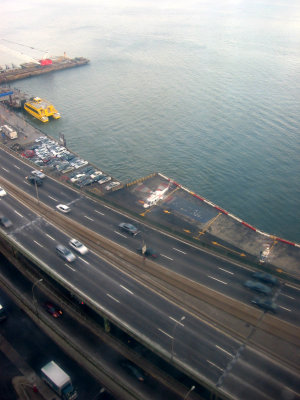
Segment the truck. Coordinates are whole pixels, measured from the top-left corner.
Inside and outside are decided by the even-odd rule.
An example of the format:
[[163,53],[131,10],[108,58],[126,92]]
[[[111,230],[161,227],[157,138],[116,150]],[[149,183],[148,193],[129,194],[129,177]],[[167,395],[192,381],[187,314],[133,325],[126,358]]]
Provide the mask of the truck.
[[1,131],[10,139],[14,139],[18,138],[18,134],[16,130],[15,130],[9,126],[8,125],[4,125],[1,127]]
[[43,380],[59,395],[62,400],[73,400],[77,399],[77,392],[73,387],[71,379],[69,375],[53,361],[51,361],[41,368],[41,375]]

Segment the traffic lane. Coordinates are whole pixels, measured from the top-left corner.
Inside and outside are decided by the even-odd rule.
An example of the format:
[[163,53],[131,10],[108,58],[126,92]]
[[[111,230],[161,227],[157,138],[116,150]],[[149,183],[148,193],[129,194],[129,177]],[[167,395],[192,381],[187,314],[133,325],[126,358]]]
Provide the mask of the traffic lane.
[[[24,223],[25,220],[28,221],[35,219],[39,216],[33,212],[28,208],[18,201],[12,196],[8,193],[7,195],[1,198],[0,199],[0,208],[2,213],[4,214],[8,214],[13,218],[15,223]],[[19,219],[22,218],[21,220]]]

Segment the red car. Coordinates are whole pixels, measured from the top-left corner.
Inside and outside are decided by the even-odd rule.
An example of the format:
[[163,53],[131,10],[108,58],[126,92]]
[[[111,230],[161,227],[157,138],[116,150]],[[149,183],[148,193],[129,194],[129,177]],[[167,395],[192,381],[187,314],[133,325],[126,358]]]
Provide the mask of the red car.
[[44,305],[47,312],[51,314],[54,318],[57,318],[62,315],[62,313],[61,309],[57,306],[50,302],[46,302]]
[[22,154],[23,157],[27,158],[31,158],[35,156],[35,151],[33,150],[25,150]]

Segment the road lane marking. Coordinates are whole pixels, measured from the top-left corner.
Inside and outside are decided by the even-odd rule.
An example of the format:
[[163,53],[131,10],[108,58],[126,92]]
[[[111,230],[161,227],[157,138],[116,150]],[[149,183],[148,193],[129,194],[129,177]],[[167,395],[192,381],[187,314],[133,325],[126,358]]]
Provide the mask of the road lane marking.
[[174,250],[181,253],[187,255],[185,254],[188,254],[183,251],[176,248],[173,248],[173,250]]
[[286,283],[285,286],[287,286],[299,291],[300,289],[300,288],[294,286]]
[[122,285],[119,286],[121,287],[128,292],[133,295],[134,293],[124,286]]
[[4,167],[1,168],[3,169],[7,172],[9,172],[9,170],[8,170]]
[[44,246],[40,244],[40,243],[35,240],[33,240],[36,244],[42,248],[44,247]]
[[216,344],[216,348],[217,348],[230,356],[233,357],[233,355],[229,352],[221,347],[217,345]]
[[29,184],[25,179],[23,182],[28,185],[31,186],[30,182]]
[[223,268],[219,267],[219,269],[229,274],[234,275],[234,273]]
[[172,261],[173,261],[173,259],[163,254],[160,254],[161,256],[166,258]]
[[159,328],[157,328],[159,331],[167,336],[172,339],[174,339],[174,337],[164,331]]
[[93,219],[87,216],[84,216],[85,218],[91,221],[95,221]]
[[291,296],[281,293],[281,295],[291,299],[295,300],[295,298]]
[[54,241],[55,239],[53,237],[46,233],[46,237],[47,236],[52,240]]
[[225,370],[221,368],[209,360],[206,360],[207,362],[216,368],[223,372]]
[[103,216],[105,215],[105,214],[99,211],[95,210],[94,209],[95,212]]
[[19,166],[15,165],[14,166],[15,168],[20,169],[21,169]]
[[66,266],[73,271],[75,271],[75,269],[71,267],[71,266],[66,263],[64,263],[65,265]]
[[14,212],[18,215],[23,218],[23,215],[18,212],[19,211],[14,210]]
[[108,293],[106,293],[106,295],[116,302],[119,303],[121,302]]
[[212,276],[208,275],[207,274],[208,277],[217,281],[223,284],[227,285],[228,283],[218,279]]
[[281,308],[287,311],[291,312],[292,310],[289,309],[285,307],[281,306],[278,306]]
[[125,238],[126,238],[128,237],[123,234],[117,231],[114,231],[115,233]]
[[183,328],[184,326],[184,324],[180,321],[177,320],[171,316],[168,317],[177,324],[182,326]]
[[48,197],[53,200],[55,201],[59,201],[57,199],[49,195]]
[[89,265],[90,263],[84,259],[82,257],[78,256],[79,259],[85,263]]

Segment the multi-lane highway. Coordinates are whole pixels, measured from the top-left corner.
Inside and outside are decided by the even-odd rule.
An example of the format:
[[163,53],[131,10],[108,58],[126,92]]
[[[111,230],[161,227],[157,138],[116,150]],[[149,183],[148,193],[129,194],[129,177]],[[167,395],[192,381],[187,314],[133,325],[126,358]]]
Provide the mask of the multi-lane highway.
[[[2,175],[23,190],[34,196],[38,196],[40,200],[54,209],[57,204],[62,203],[69,205],[72,210],[71,218],[92,230],[122,245],[134,252],[140,247],[143,241],[150,247],[152,247],[160,253],[158,263],[175,272],[203,285],[247,304],[251,304],[251,300],[255,295],[242,285],[247,279],[251,279],[252,271],[243,266],[212,255],[175,238],[162,233],[145,225],[133,222],[140,228],[140,233],[133,238],[119,231],[118,226],[121,221],[132,221],[114,210],[90,199],[50,178],[46,178],[42,187],[37,189],[24,178],[30,173],[32,168],[16,158],[0,149],[1,162],[0,166]],[[300,292],[295,286],[283,283],[279,288],[274,288],[272,294],[278,305],[278,317],[300,326]]]
[[[13,226],[6,231],[9,237],[39,260],[46,268],[50,268],[68,287],[72,286],[90,298],[106,315],[137,336],[145,343],[187,371],[199,381],[204,380],[236,398],[253,399],[268,399],[281,398],[273,394],[286,393],[294,398],[300,395],[299,376],[296,372],[239,340],[230,336],[214,325],[182,308],[133,279],[114,265],[103,260],[94,252],[78,257],[74,263],[66,263],[55,254],[55,247],[57,243],[67,244],[69,239],[67,235],[20,203],[8,194],[0,200],[0,211],[13,221]],[[252,274],[248,270],[201,251],[182,242],[139,224],[144,240],[160,252],[159,262],[171,269],[233,297],[246,300],[245,296],[249,293],[240,284]],[[125,219],[122,215],[83,196],[47,177],[43,186],[38,189],[39,200],[53,208],[61,202],[69,205],[73,209],[69,217],[133,251],[141,244],[141,237],[130,238],[117,230],[117,225]],[[36,196],[35,188],[24,179],[31,169],[16,159],[1,152],[1,174],[23,190]],[[282,296],[282,307],[288,308],[293,297],[300,296],[296,288],[284,284],[278,291],[278,298]],[[282,315],[294,312],[282,310]]]

